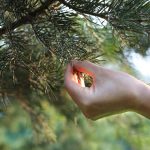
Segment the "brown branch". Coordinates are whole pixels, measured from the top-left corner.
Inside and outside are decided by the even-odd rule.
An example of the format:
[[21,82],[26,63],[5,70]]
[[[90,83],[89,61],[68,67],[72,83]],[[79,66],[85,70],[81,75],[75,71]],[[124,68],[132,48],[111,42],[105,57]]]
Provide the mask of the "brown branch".
[[0,28],[0,36],[1,36],[11,30],[11,31],[25,24],[27,24],[31,22],[33,18],[34,18],[39,15],[53,3],[57,0],[46,0],[44,3],[35,10],[34,11],[29,13],[25,16],[24,16],[20,19],[14,22],[9,25],[9,29],[8,26],[3,26],[5,27]]
[[59,0],[59,2],[63,4],[71,9],[72,9],[78,12],[91,15],[102,18],[106,20],[108,20],[108,18],[106,14],[107,13],[98,13],[100,14],[96,13],[87,11],[73,6],[68,3],[64,0]]

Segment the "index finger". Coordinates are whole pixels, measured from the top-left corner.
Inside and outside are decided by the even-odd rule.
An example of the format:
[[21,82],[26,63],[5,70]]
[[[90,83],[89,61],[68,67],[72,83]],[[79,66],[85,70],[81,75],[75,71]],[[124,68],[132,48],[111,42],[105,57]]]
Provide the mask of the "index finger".
[[98,67],[94,64],[88,61],[81,61],[73,60],[72,63],[73,66],[77,71],[85,73],[93,77],[95,77],[96,72],[97,68]]

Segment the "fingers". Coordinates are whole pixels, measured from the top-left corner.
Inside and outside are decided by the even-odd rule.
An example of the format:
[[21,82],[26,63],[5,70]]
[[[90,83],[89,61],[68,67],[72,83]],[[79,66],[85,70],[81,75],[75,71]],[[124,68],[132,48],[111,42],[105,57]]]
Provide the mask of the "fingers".
[[64,80],[65,88],[66,88],[68,92],[71,96],[76,102],[77,103],[79,104],[80,103],[80,99],[81,101],[84,94],[83,91],[86,91],[84,90],[86,89],[83,90],[84,86],[83,88],[80,84],[79,85],[76,78],[78,77],[74,76],[73,71],[73,69],[71,65],[69,64],[68,64],[66,69],[65,76],[65,82]]
[[97,65],[94,64],[88,61],[81,61],[73,60],[71,63],[72,65],[77,71],[86,73],[87,74],[93,77],[94,77],[97,70]]

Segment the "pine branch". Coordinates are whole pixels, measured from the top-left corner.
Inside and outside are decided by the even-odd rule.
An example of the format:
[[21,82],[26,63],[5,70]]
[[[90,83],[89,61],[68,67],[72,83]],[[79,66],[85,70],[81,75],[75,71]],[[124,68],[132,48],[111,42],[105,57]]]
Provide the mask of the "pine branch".
[[42,4],[42,5],[32,12],[28,13],[28,15],[24,16],[20,19],[10,24],[9,23],[9,27],[7,26],[3,26],[5,27],[0,28],[0,36],[1,36],[9,31],[15,30],[14,29],[19,27],[25,24],[27,24],[31,22],[33,18],[34,18],[39,15],[52,4],[57,0],[53,0],[49,1],[51,0],[47,0],[43,3]]
[[108,20],[108,15],[107,17],[106,13],[100,13],[100,14],[92,12],[87,11],[73,6],[68,3],[64,0],[59,0],[59,2],[63,4],[71,9],[72,9],[78,12],[85,14],[87,14],[95,16],[102,18],[106,20]]
[[[71,9],[72,9],[80,13],[89,15],[93,15],[93,16],[102,18],[109,22],[111,26],[112,26],[117,30],[133,32],[138,33],[149,32],[149,26],[148,26],[150,19],[148,16],[149,16],[149,9],[150,2],[148,1],[129,0],[126,1],[122,0],[116,0],[111,2],[111,5],[108,1],[104,3],[104,1],[88,1],[80,0],[76,1],[70,0],[59,0],[59,2],[60,2]],[[144,13],[144,17],[143,15]]]

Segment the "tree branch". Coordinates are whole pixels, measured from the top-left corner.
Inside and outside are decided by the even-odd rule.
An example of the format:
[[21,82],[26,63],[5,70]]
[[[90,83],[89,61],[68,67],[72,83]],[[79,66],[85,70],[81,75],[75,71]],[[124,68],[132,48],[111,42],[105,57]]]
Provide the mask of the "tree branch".
[[91,12],[84,10],[81,9],[73,6],[68,3],[64,0],[59,0],[59,2],[72,9],[78,12],[91,15],[96,16],[102,18],[106,20],[108,20],[108,18],[106,14],[107,13],[102,13],[98,14],[98,13]]
[[8,28],[8,26],[3,26],[5,27],[0,28],[0,36],[1,36],[11,30],[11,31],[20,26],[26,24],[30,23],[32,20],[34,18],[39,15],[53,3],[57,0],[46,0],[42,5],[32,12],[28,13],[28,15],[24,16],[20,19],[10,24]]

